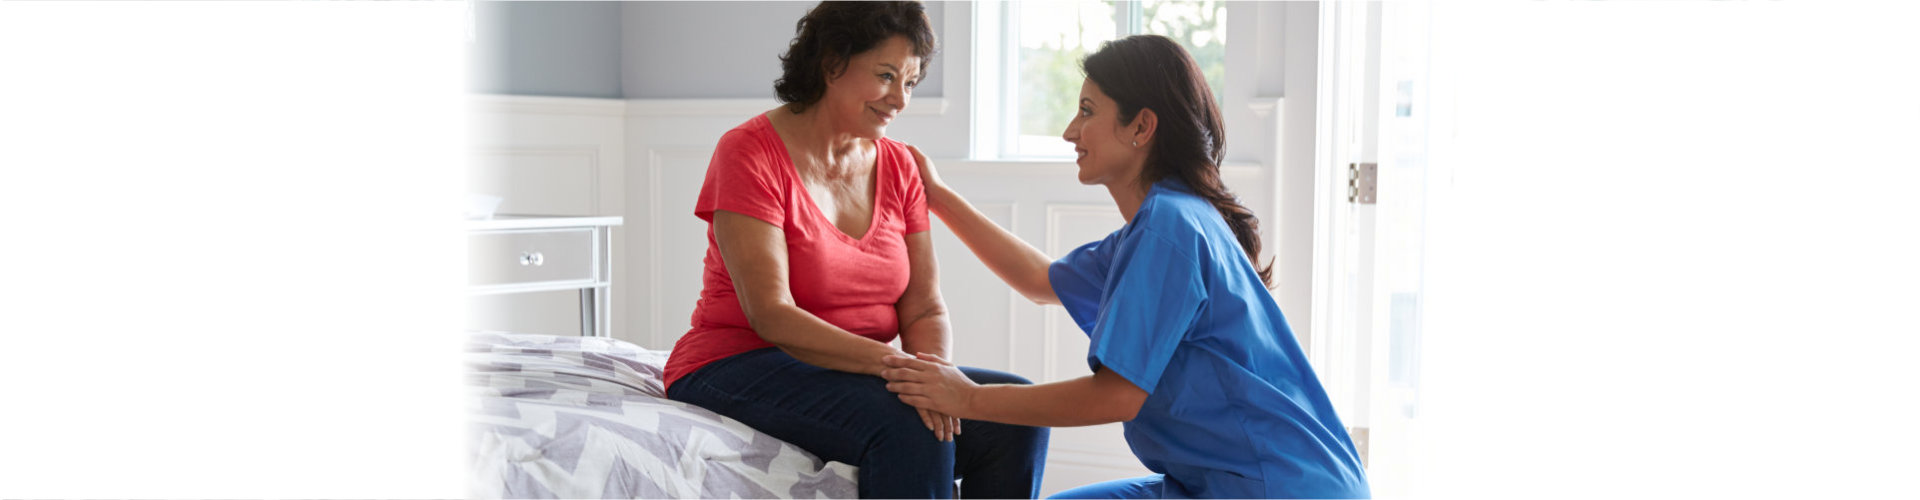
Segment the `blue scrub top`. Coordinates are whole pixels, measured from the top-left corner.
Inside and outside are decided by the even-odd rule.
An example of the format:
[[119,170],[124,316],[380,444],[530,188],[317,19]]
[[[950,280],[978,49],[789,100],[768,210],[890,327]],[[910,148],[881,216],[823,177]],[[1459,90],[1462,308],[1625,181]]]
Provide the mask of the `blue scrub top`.
[[1353,498],[1371,496],[1356,450],[1278,307],[1217,209],[1174,179],[1154,185],[1132,221],[1104,239],[1081,247],[1051,265],[1048,274],[1057,297],[1090,338],[1089,365],[1108,369],[1150,393],[1136,417],[1124,424],[1126,440],[1143,465],[1166,476],[1163,497]]

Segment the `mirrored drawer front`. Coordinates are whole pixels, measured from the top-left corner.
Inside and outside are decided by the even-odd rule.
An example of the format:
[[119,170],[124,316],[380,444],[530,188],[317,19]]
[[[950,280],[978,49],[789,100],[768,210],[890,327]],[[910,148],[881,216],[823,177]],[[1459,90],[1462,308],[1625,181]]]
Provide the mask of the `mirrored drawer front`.
[[490,285],[585,280],[593,279],[592,259],[593,229],[575,229],[507,232],[474,234],[469,237],[469,285]]

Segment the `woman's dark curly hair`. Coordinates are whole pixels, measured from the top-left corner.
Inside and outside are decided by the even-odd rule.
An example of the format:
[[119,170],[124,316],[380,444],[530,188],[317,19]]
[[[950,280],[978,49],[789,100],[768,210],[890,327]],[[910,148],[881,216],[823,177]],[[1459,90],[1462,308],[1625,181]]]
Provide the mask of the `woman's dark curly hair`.
[[796,33],[786,53],[781,56],[783,74],[774,85],[777,96],[794,113],[802,112],[824,96],[828,78],[843,71],[853,56],[872,49],[892,36],[903,36],[912,44],[915,55],[921,58],[919,73],[923,76],[937,48],[937,41],[923,5],[917,1],[866,2],[862,1],[824,1],[812,9],[796,23]]

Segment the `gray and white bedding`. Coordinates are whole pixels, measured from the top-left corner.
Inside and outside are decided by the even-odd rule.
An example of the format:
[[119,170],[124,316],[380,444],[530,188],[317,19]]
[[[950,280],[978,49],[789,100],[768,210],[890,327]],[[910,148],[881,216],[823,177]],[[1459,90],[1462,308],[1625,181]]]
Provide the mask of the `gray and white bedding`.
[[822,460],[804,450],[699,407],[665,399],[661,375],[667,352],[647,350],[616,339],[487,332],[471,334],[466,354],[471,392],[469,433],[471,496],[484,498],[849,498],[856,496],[855,466]]

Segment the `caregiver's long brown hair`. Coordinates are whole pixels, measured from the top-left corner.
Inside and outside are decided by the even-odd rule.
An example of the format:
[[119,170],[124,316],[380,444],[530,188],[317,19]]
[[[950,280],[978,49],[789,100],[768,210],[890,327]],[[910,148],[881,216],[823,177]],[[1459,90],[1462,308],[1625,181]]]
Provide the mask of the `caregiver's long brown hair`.
[[1086,57],[1082,65],[1088,79],[1119,104],[1119,121],[1130,124],[1142,109],[1153,109],[1159,121],[1140,179],[1145,186],[1170,177],[1182,180],[1195,194],[1209,201],[1220,213],[1268,288],[1272,288],[1272,263],[1258,264],[1261,247],[1258,218],[1222,184],[1218,168],[1222,161],[1225,134],[1220,113],[1202,73],[1190,55],[1173,40],[1157,35],[1136,35],[1104,43],[1098,51]]

